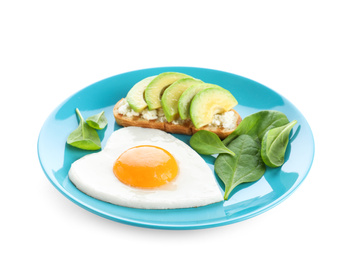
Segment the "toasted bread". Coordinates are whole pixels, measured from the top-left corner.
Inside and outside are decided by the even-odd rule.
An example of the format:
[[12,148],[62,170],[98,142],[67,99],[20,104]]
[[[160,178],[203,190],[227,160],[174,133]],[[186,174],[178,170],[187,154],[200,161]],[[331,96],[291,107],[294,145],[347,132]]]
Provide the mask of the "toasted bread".
[[[222,139],[226,138],[229,135],[235,130],[233,129],[226,129],[222,127],[212,126],[209,125],[196,129],[190,120],[184,120],[177,123],[169,122],[164,122],[157,119],[151,120],[147,120],[139,116],[133,116],[129,117],[119,113],[118,110],[125,98],[120,99],[115,105],[113,109],[113,113],[117,124],[123,126],[135,126],[147,128],[152,128],[157,129],[176,134],[180,134],[191,135],[195,133],[200,130],[207,130],[212,132],[218,135]],[[233,109],[232,110],[237,117],[236,128],[242,120],[241,116]]]

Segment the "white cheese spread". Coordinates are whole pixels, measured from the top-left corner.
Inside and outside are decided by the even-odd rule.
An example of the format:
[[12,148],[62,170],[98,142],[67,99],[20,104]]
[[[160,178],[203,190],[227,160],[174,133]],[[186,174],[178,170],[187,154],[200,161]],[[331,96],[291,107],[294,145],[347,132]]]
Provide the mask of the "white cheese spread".
[[218,114],[214,115],[212,122],[208,125],[212,126],[216,126],[231,130],[236,128],[237,116],[234,112],[234,111],[230,110],[232,111],[228,111],[221,114]]
[[[118,109],[118,113],[123,115],[127,117],[140,116],[144,119],[149,120],[157,120],[161,122],[167,122],[164,112],[162,108],[154,110],[149,110],[146,108],[139,113],[134,111],[129,105],[125,98]],[[214,115],[213,121],[208,126],[222,127],[228,130],[236,129],[236,123],[238,118],[234,111],[228,111],[223,113]],[[172,121],[172,124],[183,124],[185,120],[177,119]]]
[[121,104],[119,108],[118,109],[118,113],[123,115],[127,117],[139,116],[141,114],[137,112],[136,112],[131,108],[126,100],[127,99],[124,99]]

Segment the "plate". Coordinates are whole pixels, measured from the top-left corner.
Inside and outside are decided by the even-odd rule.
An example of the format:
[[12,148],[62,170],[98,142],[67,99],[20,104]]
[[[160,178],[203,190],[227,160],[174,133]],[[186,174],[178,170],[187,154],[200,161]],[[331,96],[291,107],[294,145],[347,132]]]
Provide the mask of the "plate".
[[[314,140],[309,124],[297,108],[285,98],[269,88],[252,80],[226,72],[204,68],[186,67],[161,67],[132,71],[114,76],[95,83],[79,91],[67,99],[52,112],[43,125],[39,135],[37,147],[39,160],[43,170],[50,182],[64,195],[76,204],[93,213],[111,220],[132,225],[151,228],[168,229],[195,229],[208,228],[230,224],[245,220],[258,215],[274,207],[290,196],[305,179],[311,167],[314,156]],[[78,125],[75,109],[79,108],[84,118],[104,110],[108,120],[107,128],[99,131],[103,148],[112,132],[120,128],[115,122],[112,110],[115,103],[127,94],[128,90],[141,79],[167,71],[172,71],[185,73],[209,83],[217,84],[229,90],[235,96],[239,103],[235,108],[243,118],[255,112],[262,110],[277,110],[285,113],[290,121],[296,119],[298,122],[292,130],[284,164],[281,168],[267,168],[263,178],[253,183],[241,184],[233,190],[229,200],[197,208],[162,210],[151,210],[122,207],[101,201],[88,196],[77,189],[70,181],[68,177],[68,172],[72,163],[81,157],[92,152],[80,150],[66,144],[67,137]],[[214,156],[202,156],[213,171]],[[190,136],[179,135],[173,135],[188,144]],[[221,188],[223,186],[217,178]]]

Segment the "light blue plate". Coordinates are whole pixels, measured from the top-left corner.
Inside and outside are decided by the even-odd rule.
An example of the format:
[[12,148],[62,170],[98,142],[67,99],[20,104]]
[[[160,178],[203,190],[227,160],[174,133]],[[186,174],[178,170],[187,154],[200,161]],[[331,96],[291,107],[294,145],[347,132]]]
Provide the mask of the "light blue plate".
[[[229,73],[210,69],[187,67],[161,67],[134,71],[118,75],[102,80],[83,89],[66,100],[53,111],[44,124],[39,135],[38,144],[38,154],[41,165],[50,182],[64,195],[78,205],[100,216],[122,223],[151,228],[172,229],[195,229],[215,227],[245,220],[262,213],[277,205],[294,192],[306,177],[311,167],[314,155],[314,141],[310,127],[304,117],[293,104],[283,97],[265,86],[246,78]],[[231,91],[239,103],[235,108],[243,118],[248,115],[261,110],[277,110],[285,113],[290,121],[295,119],[299,121],[293,129],[286,155],[286,160],[283,166],[275,169],[267,168],[266,172],[262,178],[257,182],[239,185],[232,193],[228,201],[197,208],[166,210],[148,210],[123,207],[114,205],[98,200],[86,195],[77,189],[68,178],[68,173],[71,163],[83,156],[93,152],[80,150],[66,144],[67,137],[78,125],[75,109],[79,108],[84,118],[104,110],[108,119],[108,128],[99,131],[103,148],[111,133],[120,128],[115,122],[112,111],[115,103],[126,95],[129,89],[141,79],[167,71],[172,71],[185,73],[209,83],[217,84]],[[214,156],[204,156],[205,160],[213,170]],[[190,136],[174,135],[188,144]],[[218,178],[220,188],[224,187]]]

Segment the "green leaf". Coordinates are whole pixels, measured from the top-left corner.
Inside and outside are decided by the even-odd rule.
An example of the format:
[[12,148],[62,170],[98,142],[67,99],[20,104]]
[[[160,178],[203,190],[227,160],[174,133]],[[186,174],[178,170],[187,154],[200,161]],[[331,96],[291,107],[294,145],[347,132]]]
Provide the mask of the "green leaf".
[[68,136],[67,141],[68,144],[75,147],[86,150],[97,150],[101,148],[101,143],[98,134],[95,129],[91,128],[84,120],[79,110],[76,107],[76,112],[79,118],[79,125],[77,129],[76,129]]
[[242,183],[251,182],[259,180],[263,175],[265,173],[266,167],[264,163],[261,158],[260,145],[254,138],[248,135],[241,135],[229,144],[228,148],[234,152],[236,156],[232,156],[228,154],[220,154],[215,161],[214,168],[216,173],[225,185],[225,190],[224,199],[227,200],[232,190],[237,186]]
[[297,122],[296,120],[292,121],[292,122],[280,127],[274,128],[266,132],[262,140],[261,149],[261,156],[266,165],[272,167],[278,167],[284,164],[284,158],[287,147],[289,140],[289,135],[291,130]]
[[283,112],[268,110],[263,110],[248,116],[244,118],[238,126],[228,137],[223,140],[223,144],[227,146],[231,142],[240,135],[245,134],[252,136],[260,142],[267,131],[273,128],[287,124],[289,121],[285,114],[281,113]]
[[86,119],[87,124],[91,127],[96,129],[100,130],[104,128],[105,128],[108,123],[108,121],[104,114],[104,111],[101,112],[101,113],[91,116]]
[[218,136],[218,135],[212,132],[204,130],[200,130],[193,135],[190,140],[190,144],[193,149],[197,152],[201,154],[208,155],[224,153],[234,155],[234,152],[233,152],[226,147],[222,142]]

